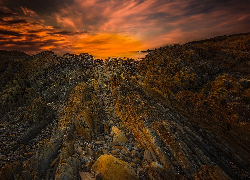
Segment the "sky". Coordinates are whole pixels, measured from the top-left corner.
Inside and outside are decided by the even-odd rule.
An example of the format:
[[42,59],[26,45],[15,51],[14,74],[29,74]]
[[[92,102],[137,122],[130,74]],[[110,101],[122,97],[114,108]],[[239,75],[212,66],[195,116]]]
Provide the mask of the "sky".
[[42,0],[0,0],[0,49],[9,50],[18,50],[23,51],[31,55],[47,50],[54,51],[57,55],[62,55],[66,53],[88,53],[92,55],[96,58],[119,57],[140,57],[138,51],[157,48],[173,44],[182,44],[191,41],[200,40],[217,36],[241,33],[250,32],[250,0],[143,0]]

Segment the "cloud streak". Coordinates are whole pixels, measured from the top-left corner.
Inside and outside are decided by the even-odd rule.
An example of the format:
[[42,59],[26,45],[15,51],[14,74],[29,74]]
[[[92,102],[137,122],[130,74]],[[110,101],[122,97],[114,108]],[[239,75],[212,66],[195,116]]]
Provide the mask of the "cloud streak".
[[[144,1],[134,0],[127,1],[123,0],[118,2],[110,1],[88,0],[89,1],[75,0],[73,4],[61,9],[56,13],[56,17],[61,20],[57,23],[62,23],[64,27],[70,27],[76,30],[85,29],[89,31],[108,33],[123,33],[127,35],[133,35],[143,40],[148,47],[152,48],[174,43],[183,43],[188,41],[199,40],[196,38],[209,38],[215,36],[233,33],[247,32],[250,26],[245,22],[250,19],[248,11],[250,7],[249,1],[239,0],[241,1],[229,0],[216,1],[214,0],[205,0],[201,2],[197,0],[182,0],[176,1],[148,0]],[[244,21],[238,21],[243,17]],[[96,23],[91,23],[91,21]]]

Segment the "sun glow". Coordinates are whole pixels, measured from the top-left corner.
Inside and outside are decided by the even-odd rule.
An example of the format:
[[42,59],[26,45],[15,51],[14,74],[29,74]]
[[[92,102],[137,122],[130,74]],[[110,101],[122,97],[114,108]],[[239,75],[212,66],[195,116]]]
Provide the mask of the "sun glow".
[[136,54],[139,50],[145,48],[142,46],[144,46],[142,42],[134,37],[120,34],[95,34],[93,35],[86,35],[80,38],[79,39],[75,45],[77,54],[78,53],[85,52],[87,52],[91,54],[96,58],[118,57],[130,57]]

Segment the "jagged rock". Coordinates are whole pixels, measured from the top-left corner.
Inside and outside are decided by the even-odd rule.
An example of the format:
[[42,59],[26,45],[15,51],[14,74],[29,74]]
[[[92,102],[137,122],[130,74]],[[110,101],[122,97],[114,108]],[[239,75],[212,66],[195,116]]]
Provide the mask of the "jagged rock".
[[133,162],[136,164],[138,164],[142,161],[137,157],[133,159]]
[[115,126],[114,125],[111,129],[112,133],[115,135],[116,135],[121,131]]
[[38,144],[36,153],[35,154],[32,158],[30,163],[34,165],[34,173],[41,177],[45,177],[47,171],[50,166],[50,165],[57,155],[58,153],[58,151],[61,145],[60,143],[61,143],[59,139],[50,139],[52,140],[42,142]]
[[208,178],[208,177],[212,179],[231,180],[230,179],[222,170],[221,170],[216,166],[209,166],[204,165],[201,169],[197,175],[195,175],[194,179],[197,180],[204,180]]
[[129,164],[114,157],[110,155],[102,155],[95,163],[92,167],[90,171],[95,172],[99,171],[103,180],[121,179],[138,179],[137,175],[136,174],[133,169],[129,166]]
[[121,150],[121,154],[125,155],[129,155],[129,149],[127,147],[123,147]]
[[112,150],[111,153],[113,155],[118,155],[120,153],[119,149],[114,149],[116,150]]
[[114,145],[125,144],[127,141],[128,143],[128,140],[126,136],[122,131],[117,128],[118,127],[113,126],[112,128],[112,132],[114,133],[112,144]]
[[85,163],[84,163],[82,167],[83,171],[88,172],[92,171],[91,170],[91,168],[94,163],[94,161],[90,159]]
[[162,180],[173,179],[173,177],[166,176],[163,172],[158,169],[151,167],[149,167],[148,172],[148,176],[150,180]]
[[241,95],[241,96],[247,105],[248,104],[250,103],[250,88],[249,88],[245,90],[244,90]]
[[143,159],[150,162],[154,160],[153,159],[149,151],[147,150],[144,151]]
[[55,179],[60,180],[65,179],[63,178],[75,179],[73,180],[77,179],[77,173],[79,170],[80,166],[80,162],[79,160],[75,158],[70,157],[68,158],[63,160],[62,163],[60,163],[57,169],[57,170],[56,174]]
[[0,172],[0,179],[7,180],[11,180],[16,178],[17,177],[21,180],[31,180],[33,179],[33,175],[32,175],[27,171],[25,171],[25,170],[20,163],[12,163],[14,164],[7,165],[2,168]]
[[77,149],[77,153],[80,155],[84,154],[83,153],[83,148],[82,147],[78,147]]
[[81,180],[96,180],[96,179],[91,173],[87,172],[80,172],[79,174],[81,178]]
[[54,110],[47,106],[44,100],[40,97],[40,98],[34,100],[28,108],[24,115],[23,121],[26,122],[26,121],[30,123],[30,124],[34,124],[20,139],[20,143],[25,144],[39,134],[41,130],[45,128],[54,118],[55,117]]

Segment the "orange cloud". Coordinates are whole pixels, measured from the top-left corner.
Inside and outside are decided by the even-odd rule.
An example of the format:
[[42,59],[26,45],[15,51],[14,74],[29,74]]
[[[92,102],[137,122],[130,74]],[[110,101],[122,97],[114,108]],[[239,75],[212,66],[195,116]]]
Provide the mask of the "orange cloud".
[[139,40],[134,37],[120,34],[109,34],[105,33],[103,34],[99,33],[99,34],[90,35],[85,35],[81,37],[77,37],[80,39],[74,44],[75,50],[78,53],[86,52],[91,54],[95,57],[97,58],[118,57],[131,57],[136,55],[138,51],[144,48],[143,43]]

